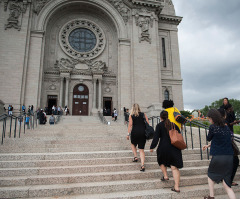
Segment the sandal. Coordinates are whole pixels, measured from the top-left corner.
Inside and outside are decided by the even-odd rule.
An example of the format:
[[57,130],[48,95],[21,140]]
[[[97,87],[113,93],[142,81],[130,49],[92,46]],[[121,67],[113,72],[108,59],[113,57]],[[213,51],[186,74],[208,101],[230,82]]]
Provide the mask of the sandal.
[[138,162],[138,158],[136,157],[134,157],[133,160],[133,162]]
[[144,172],[145,170],[144,164],[143,166],[142,164],[140,171]]
[[165,181],[169,180],[169,178],[165,178],[164,175],[161,179],[161,181]]
[[234,182],[232,182],[232,186],[238,186],[238,183]]
[[215,199],[215,197],[205,196],[204,199]]
[[176,190],[173,186],[173,188],[171,188],[171,191],[178,193],[180,193],[180,190]]

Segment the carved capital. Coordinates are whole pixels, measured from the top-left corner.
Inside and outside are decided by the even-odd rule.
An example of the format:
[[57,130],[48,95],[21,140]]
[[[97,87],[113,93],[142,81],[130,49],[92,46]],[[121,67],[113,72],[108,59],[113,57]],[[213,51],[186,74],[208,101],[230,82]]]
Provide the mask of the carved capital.
[[156,18],[154,12],[149,11],[146,9],[137,9],[139,10],[134,10],[133,15],[135,18],[136,26],[139,26],[141,29],[141,34],[139,38],[139,42],[144,41],[144,40],[150,43],[151,43],[151,39],[149,31],[153,26],[153,23]]
[[34,13],[36,13],[38,15],[48,1],[49,0],[35,0],[33,5],[33,9]]
[[12,28],[14,28],[20,31],[21,27],[21,22],[23,14],[25,13],[27,9],[28,1],[26,0],[4,0],[4,11],[10,10],[9,11],[9,18],[7,19],[8,23],[6,24],[5,25],[5,29]]
[[109,1],[118,11],[122,17],[125,23],[125,25],[128,21],[130,17],[130,10],[125,4],[123,1],[124,0],[109,0]]

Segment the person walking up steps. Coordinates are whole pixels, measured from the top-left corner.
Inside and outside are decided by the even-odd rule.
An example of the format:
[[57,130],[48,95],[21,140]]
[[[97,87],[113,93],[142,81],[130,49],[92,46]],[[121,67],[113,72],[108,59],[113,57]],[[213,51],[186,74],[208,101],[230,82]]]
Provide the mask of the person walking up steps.
[[137,149],[136,147],[138,146],[140,154],[141,163],[141,167],[140,171],[144,172],[145,170],[144,161],[145,163],[145,154],[144,150],[146,142],[145,130],[146,126],[145,128],[144,115],[145,117],[147,122],[149,123],[148,119],[146,115],[147,114],[142,113],[138,104],[134,104],[130,112],[129,119],[128,131],[127,140],[129,140],[131,134],[131,147],[134,155],[133,162],[137,162],[138,161],[137,154]]
[[[160,116],[161,121],[158,125],[157,124],[152,143],[150,147],[150,152],[153,152],[153,150],[158,144],[157,153],[157,160],[160,167],[163,173],[163,178],[162,176],[161,181],[165,181],[169,180],[169,178],[167,172],[167,167],[171,168],[175,184],[173,188],[171,190],[178,193],[180,192],[179,186],[180,178],[180,173],[179,169],[183,167],[183,163],[182,154],[181,150],[172,145],[171,142],[169,134],[169,130],[171,129],[171,125],[175,125],[175,129],[180,133],[178,126],[173,123],[172,124],[168,118],[168,112],[163,110],[160,114]],[[159,140],[160,138],[160,142],[159,144]]]
[[215,109],[211,109],[208,113],[209,122],[212,124],[209,128],[209,132],[207,137],[207,141],[211,141],[212,142],[208,145],[203,146],[203,150],[211,146],[210,153],[212,157],[208,170],[208,182],[209,186],[210,194],[209,196],[205,196],[204,199],[214,199],[214,184],[222,182],[224,188],[228,195],[229,199],[237,199],[231,187],[232,181],[231,179],[233,167],[233,155],[234,155],[231,138],[231,132],[229,128],[225,125],[220,113]]

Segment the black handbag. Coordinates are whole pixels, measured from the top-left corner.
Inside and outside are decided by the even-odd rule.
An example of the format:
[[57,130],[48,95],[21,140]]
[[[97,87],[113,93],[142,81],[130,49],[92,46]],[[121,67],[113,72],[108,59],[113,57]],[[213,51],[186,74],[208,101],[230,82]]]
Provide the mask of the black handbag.
[[146,126],[145,131],[145,135],[147,140],[152,139],[153,139],[154,133],[154,128],[148,124],[147,120],[146,122],[145,114],[143,112],[143,117],[145,124],[145,128]]
[[176,121],[182,124],[185,124],[187,120],[186,119],[183,115],[175,111],[175,107],[174,110],[173,114]]

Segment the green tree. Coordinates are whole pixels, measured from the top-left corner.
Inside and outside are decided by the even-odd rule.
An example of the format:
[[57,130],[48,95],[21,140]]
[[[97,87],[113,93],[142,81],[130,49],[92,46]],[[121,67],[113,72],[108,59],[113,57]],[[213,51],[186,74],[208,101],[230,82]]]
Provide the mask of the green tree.
[[187,118],[187,117],[190,118],[191,118],[191,112],[189,111],[187,111],[183,110],[185,111],[180,111],[183,116]]
[[[218,99],[220,100],[217,100],[211,103],[211,105],[207,106],[206,104],[204,108],[200,110],[203,115],[206,116],[208,112],[211,108],[214,108],[219,109],[220,107],[223,103],[223,99]],[[229,102],[233,107],[236,117],[237,118],[239,119],[240,117],[240,100],[234,99],[229,99]]]

